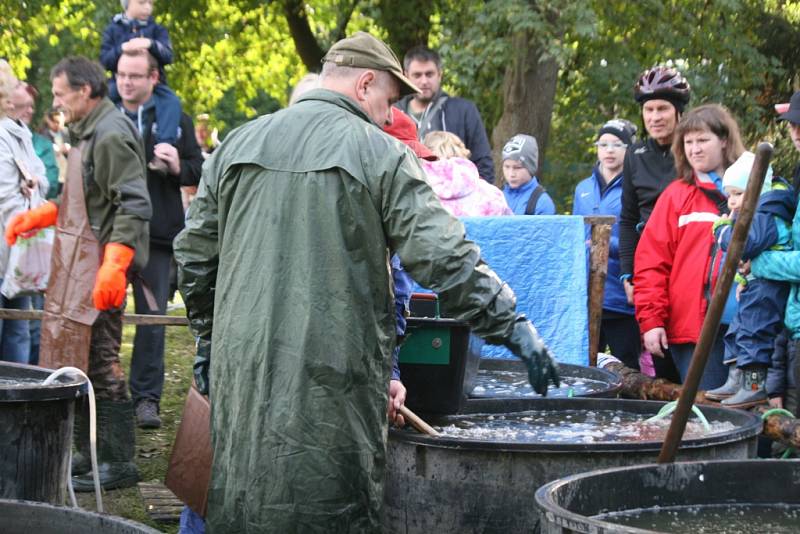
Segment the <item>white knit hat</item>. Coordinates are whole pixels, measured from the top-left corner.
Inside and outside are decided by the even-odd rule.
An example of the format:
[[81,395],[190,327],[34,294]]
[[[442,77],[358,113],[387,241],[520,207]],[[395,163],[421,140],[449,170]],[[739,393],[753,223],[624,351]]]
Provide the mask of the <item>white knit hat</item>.
[[[725,171],[722,182],[723,188],[728,186],[746,190],[749,177],[756,156],[752,152],[746,151]],[[769,165],[767,171],[761,193],[771,190],[773,170]]]

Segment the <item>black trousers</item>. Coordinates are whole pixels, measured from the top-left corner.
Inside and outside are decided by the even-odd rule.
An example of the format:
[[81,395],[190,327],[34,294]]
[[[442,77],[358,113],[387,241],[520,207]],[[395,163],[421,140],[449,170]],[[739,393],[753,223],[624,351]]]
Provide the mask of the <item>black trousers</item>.
[[641,337],[638,324],[634,316],[604,311],[601,320],[599,351],[603,351],[607,345],[611,349],[611,354],[620,360],[627,366],[633,369],[639,370],[639,358],[641,351]]
[[[149,325],[145,326],[137,326],[134,340],[129,382],[131,395],[135,404],[143,400],[159,402],[163,391],[164,377],[165,326],[161,325]],[[148,265],[133,279],[135,313],[142,314],[165,315],[170,287],[170,269],[173,253],[171,249],[150,244]],[[144,292],[145,283],[155,297],[157,310],[150,309]]]

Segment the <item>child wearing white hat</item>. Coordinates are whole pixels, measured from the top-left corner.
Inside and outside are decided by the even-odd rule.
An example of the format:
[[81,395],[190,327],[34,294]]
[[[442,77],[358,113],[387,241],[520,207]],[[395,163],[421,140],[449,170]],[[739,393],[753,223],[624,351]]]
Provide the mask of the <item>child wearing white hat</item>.
[[[740,292],[738,308],[725,336],[725,361],[730,367],[728,379],[723,386],[706,392],[706,397],[713,400],[721,400],[724,406],[739,408],[747,408],[767,401],[766,380],[775,346],[775,339],[783,328],[783,316],[789,292],[788,283],[758,278],[749,275],[745,278],[737,274],[737,281],[744,286]],[[757,209],[750,227],[742,260],[749,261],[768,250],[787,250],[791,248],[791,225],[796,203],[794,193],[783,181],[773,184],[771,167],[767,173]],[[723,189],[728,196],[728,206],[731,211],[731,218],[721,219],[713,227],[717,245],[726,252],[732,236],[733,223],[741,207],[755,156],[746,151],[736,162],[727,169],[723,177]]]

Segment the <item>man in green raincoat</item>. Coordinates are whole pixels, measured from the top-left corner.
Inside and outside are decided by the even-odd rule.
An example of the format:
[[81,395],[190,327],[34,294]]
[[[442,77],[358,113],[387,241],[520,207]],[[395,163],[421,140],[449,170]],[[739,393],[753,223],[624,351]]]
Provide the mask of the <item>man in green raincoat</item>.
[[180,286],[199,347],[194,371],[199,388],[211,391],[213,464],[208,501],[207,528],[210,533],[379,532],[388,420],[403,402],[404,390],[393,381],[389,388],[395,334],[389,256],[394,251],[416,281],[438,292],[443,309],[491,343],[504,344],[527,363],[532,384],[541,392],[558,380],[554,361],[530,322],[515,312],[515,295],[480,258],[479,247],[465,239],[464,226],[441,207],[412,151],[380,130],[391,121],[391,106],[400,96],[417,90],[403,75],[398,59],[384,43],[362,32],[336,43],[325,57],[319,88],[308,92],[294,106],[253,121],[232,132],[205,165],[199,192],[190,208],[185,230],[174,241]]

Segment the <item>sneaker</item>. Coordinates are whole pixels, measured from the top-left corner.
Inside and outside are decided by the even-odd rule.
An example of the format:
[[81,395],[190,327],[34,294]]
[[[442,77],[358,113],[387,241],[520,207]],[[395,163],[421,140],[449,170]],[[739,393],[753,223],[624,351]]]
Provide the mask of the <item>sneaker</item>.
[[153,429],[160,428],[162,423],[158,413],[158,405],[155,401],[149,400],[143,400],[138,403],[135,409],[136,420],[138,428],[147,429]]

